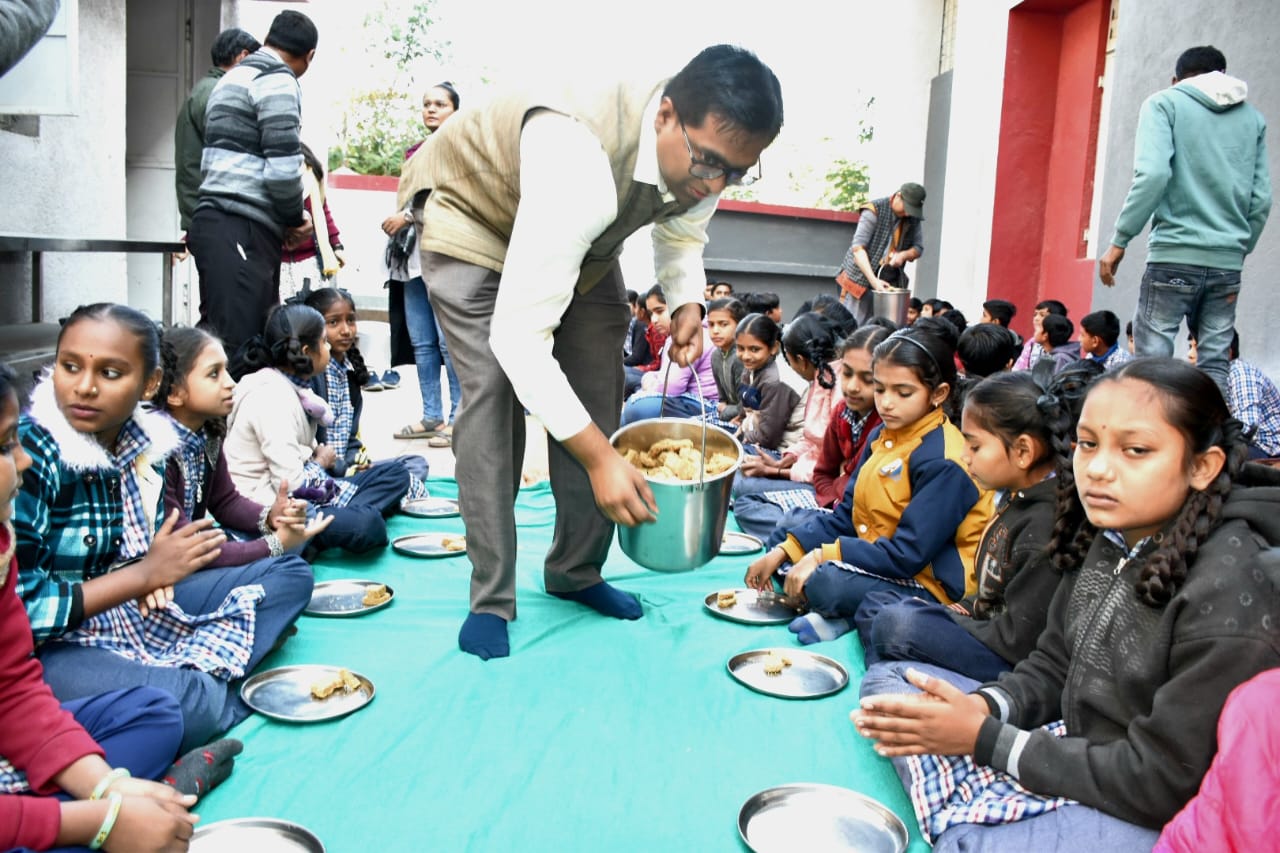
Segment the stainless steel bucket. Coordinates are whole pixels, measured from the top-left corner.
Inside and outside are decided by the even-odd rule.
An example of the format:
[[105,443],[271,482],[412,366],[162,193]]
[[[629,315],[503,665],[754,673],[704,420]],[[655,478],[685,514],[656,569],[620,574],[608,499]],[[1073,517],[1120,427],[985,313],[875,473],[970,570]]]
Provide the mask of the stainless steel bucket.
[[728,471],[697,480],[676,483],[648,481],[658,507],[657,521],[633,527],[618,527],[618,535],[623,552],[641,566],[658,572],[684,572],[703,566],[718,554],[726,521],[734,475],[741,465],[742,447],[735,437],[720,429],[696,421],[674,418],[659,418],[634,422],[619,429],[609,440],[616,449],[644,451],[661,439],[690,439],[705,458],[713,452],[727,453],[735,459]]
[[894,322],[900,327],[906,325],[911,293],[910,289],[894,289],[890,290],[873,290],[872,316],[884,316]]

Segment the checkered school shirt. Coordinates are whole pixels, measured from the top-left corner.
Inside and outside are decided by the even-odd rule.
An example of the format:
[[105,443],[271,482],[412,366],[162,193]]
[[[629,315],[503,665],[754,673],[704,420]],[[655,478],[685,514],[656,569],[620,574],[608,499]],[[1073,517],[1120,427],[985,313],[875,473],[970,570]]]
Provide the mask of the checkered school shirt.
[[341,361],[332,357],[325,372],[327,401],[332,409],[334,418],[333,424],[326,427],[327,443],[338,455],[340,459],[344,457],[355,429],[354,418],[354,409],[351,398],[348,374],[351,369],[349,362]]
[[1269,377],[1253,365],[1238,358],[1230,362],[1228,381],[1229,388],[1228,399],[1229,408],[1233,416],[1249,427],[1256,425],[1257,429],[1251,442],[1272,458],[1280,455],[1280,391]]
[[145,509],[135,466],[139,457],[150,445],[150,440],[139,424],[131,418],[121,428],[117,442],[117,451],[110,455],[120,474],[120,490],[123,513],[123,527],[119,552],[120,560],[125,561],[143,557],[147,552],[151,543],[152,532]]
[[203,486],[207,441],[204,431],[193,431],[170,416],[170,420],[181,441],[178,457],[182,473],[184,489],[183,500],[184,515],[189,519],[194,519],[196,506],[200,499]]
[[[990,767],[976,764],[971,756],[918,755],[905,758],[911,779],[908,791],[922,835],[932,845],[946,829],[963,824],[993,825],[1011,823],[1040,815],[1075,802],[1064,797],[1046,797],[1027,791],[1012,775]],[[1054,737],[1066,736],[1065,724],[1060,720],[1042,727]]]

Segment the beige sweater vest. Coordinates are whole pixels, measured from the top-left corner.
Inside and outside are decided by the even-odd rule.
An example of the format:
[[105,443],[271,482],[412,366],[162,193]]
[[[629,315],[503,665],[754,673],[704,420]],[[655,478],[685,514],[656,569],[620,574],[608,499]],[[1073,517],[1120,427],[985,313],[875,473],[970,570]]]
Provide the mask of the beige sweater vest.
[[559,97],[521,93],[500,97],[485,108],[460,112],[435,132],[404,166],[397,195],[401,209],[411,204],[419,209],[420,247],[501,273],[520,197],[520,134],[525,119],[533,109],[549,109],[578,119],[592,131],[606,151],[617,190],[618,216],[592,244],[582,263],[577,289],[585,293],[601,279],[620,254],[626,238],[645,225],[682,214],[686,210],[676,202],[664,203],[656,186],[634,181],[643,113],[650,101],[666,85],[664,80],[656,85],[621,83],[566,92]]

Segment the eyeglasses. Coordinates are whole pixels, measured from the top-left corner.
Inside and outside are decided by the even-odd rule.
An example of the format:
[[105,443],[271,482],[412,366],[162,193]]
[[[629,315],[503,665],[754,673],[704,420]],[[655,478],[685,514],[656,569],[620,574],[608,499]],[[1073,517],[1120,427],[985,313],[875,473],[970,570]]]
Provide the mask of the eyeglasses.
[[691,176],[708,180],[712,180],[724,177],[728,186],[750,186],[762,178],[762,172],[761,163],[757,161],[755,174],[750,174],[745,170],[731,169],[716,163],[709,162],[696,156],[682,120],[680,125],[691,162],[689,172]]

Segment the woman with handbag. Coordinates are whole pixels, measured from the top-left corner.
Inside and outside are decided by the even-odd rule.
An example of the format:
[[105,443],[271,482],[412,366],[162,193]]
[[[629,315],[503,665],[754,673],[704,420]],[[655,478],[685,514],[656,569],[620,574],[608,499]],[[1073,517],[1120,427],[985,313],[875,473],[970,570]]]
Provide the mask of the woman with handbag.
[[[427,285],[422,277],[412,210],[406,209],[384,221],[382,228],[390,237],[387,253],[389,288],[402,281],[404,314],[413,351],[422,403],[421,418],[397,431],[394,437],[400,439],[430,438],[433,446],[449,446],[453,420],[460,404],[461,390],[446,344],[428,297]],[[423,121],[430,135],[459,108],[460,98],[452,84],[446,81],[429,88],[423,98]],[[450,412],[446,414],[442,408],[440,373],[443,364],[449,384]],[[430,136],[406,150],[405,161],[410,158],[429,140]]]
[[893,195],[868,202],[859,207],[859,221],[851,245],[835,279],[841,290],[841,302],[852,311],[860,326],[872,317],[873,301],[868,291],[893,288],[906,289],[909,283],[904,267],[906,263],[918,259],[923,253],[922,219],[926,191],[920,184],[908,182],[903,184]]

